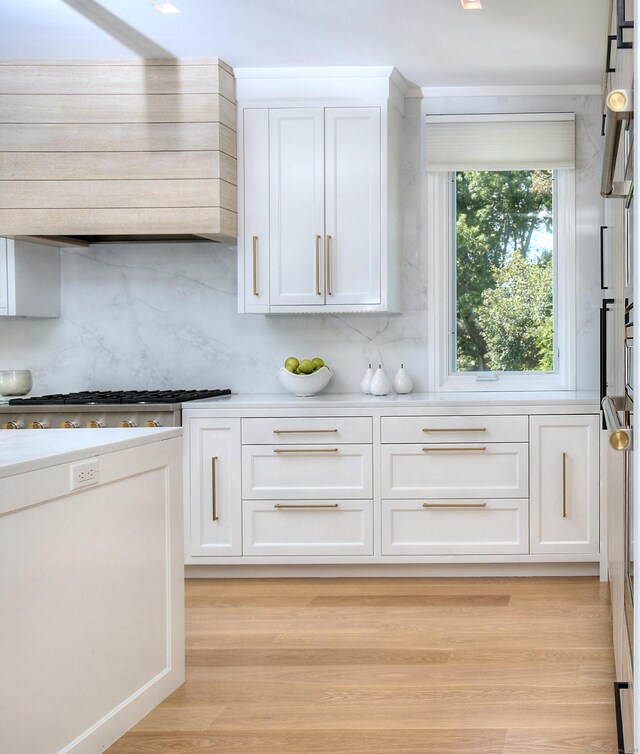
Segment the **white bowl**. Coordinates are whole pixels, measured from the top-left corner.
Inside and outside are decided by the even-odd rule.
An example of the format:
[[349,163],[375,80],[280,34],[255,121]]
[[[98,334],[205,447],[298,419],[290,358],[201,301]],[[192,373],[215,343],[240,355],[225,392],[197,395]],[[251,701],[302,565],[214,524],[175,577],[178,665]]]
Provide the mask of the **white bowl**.
[[287,391],[298,397],[307,397],[312,396],[324,389],[332,378],[333,374],[331,369],[326,365],[321,367],[313,373],[306,375],[298,375],[294,374],[283,367],[279,369],[278,376],[281,384]]
[[7,396],[18,396],[27,395],[30,391],[32,387],[32,375],[30,370],[0,370],[0,395]]

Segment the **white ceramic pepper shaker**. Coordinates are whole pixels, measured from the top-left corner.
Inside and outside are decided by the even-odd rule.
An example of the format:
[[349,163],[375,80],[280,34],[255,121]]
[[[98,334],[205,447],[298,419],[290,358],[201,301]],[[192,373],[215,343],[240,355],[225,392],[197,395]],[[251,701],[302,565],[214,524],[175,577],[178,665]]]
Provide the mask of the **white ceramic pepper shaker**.
[[411,392],[413,388],[413,383],[408,373],[404,368],[404,364],[401,364],[399,369],[396,374],[393,381],[393,388],[396,393],[401,394],[406,394]]
[[388,394],[391,389],[391,384],[389,379],[383,369],[380,363],[373,376],[370,387],[372,395],[383,396]]
[[363,394],[371,394],[371,384],[374,372],[370,362],[361,380],[360,385],[360,389]]

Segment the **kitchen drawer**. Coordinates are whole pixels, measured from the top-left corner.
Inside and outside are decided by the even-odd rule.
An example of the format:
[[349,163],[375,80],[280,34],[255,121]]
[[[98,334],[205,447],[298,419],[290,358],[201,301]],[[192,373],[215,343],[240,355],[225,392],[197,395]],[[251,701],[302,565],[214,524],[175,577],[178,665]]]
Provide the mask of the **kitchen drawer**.
[[528,501],[524,499],[488,499],[481,501],[464,499],[424,500],[382,500],[382,555],[523,554],[528,552]]
[[242,449],[242,499],[292,500],[297,499],[311,499],[372,498],[372,445],[337,445],[332,446],[316,445],[281,446],[257,445],[244,445]]
[[390,444],[382,446],[382,498],[415,498],[419,497],[442,498],[505,498],[528,497],[528,445],[524,443],[470,443],[463,445],[414,445]]
[[243,551],[245,555],[319,555],[373,555],[373,504],[371,500],[341,500],[333,502],[318,500],[299,500],[288,502],[243,501]]
[[381,422],[381,437],[383,443],[464,443],[528,442],[528,416],[420,416],[418,417],[382,417]]
[[242,443],[247,444],[275,444],[283,445],[299,444],[372,443],[372,417],[313,417],[307,418],[297,417],[295,418],[250,418],[242,420]]

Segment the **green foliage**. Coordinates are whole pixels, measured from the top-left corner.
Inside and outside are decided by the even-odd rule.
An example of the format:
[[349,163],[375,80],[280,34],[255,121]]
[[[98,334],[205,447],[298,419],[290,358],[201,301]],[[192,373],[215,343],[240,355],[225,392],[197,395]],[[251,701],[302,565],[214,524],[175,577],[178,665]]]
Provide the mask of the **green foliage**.
[[485,290],[482,296],[482,306],[478,309],[477,318],[487,346],[485,357],[490,370],[499,371],[544,370],[548,371],[553,369],[552,295],[553,285],[552,263],[549,257],[538,262],[528,262],[518,250],[509,254],[503,266],[494,270],[496,283],[495,288]]
[[552,175],[550,171],[465,171],[456,174],[456,209],[457,369],[461,371],[509,370],[553,370],[552,262],[550,251],[535,247],[536,234],[552,232]]

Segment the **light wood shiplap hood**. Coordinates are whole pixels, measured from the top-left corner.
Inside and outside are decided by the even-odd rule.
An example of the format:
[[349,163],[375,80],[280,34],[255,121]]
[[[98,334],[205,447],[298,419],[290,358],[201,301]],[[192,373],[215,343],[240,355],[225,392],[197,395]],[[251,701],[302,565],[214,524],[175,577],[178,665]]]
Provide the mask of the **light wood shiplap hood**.
[[0,236],[62,236],[82,241],[205,239],[233,243],[237,236],[235,83],[231,67],[218,60],[160,60],[68,61],[0,60]]

